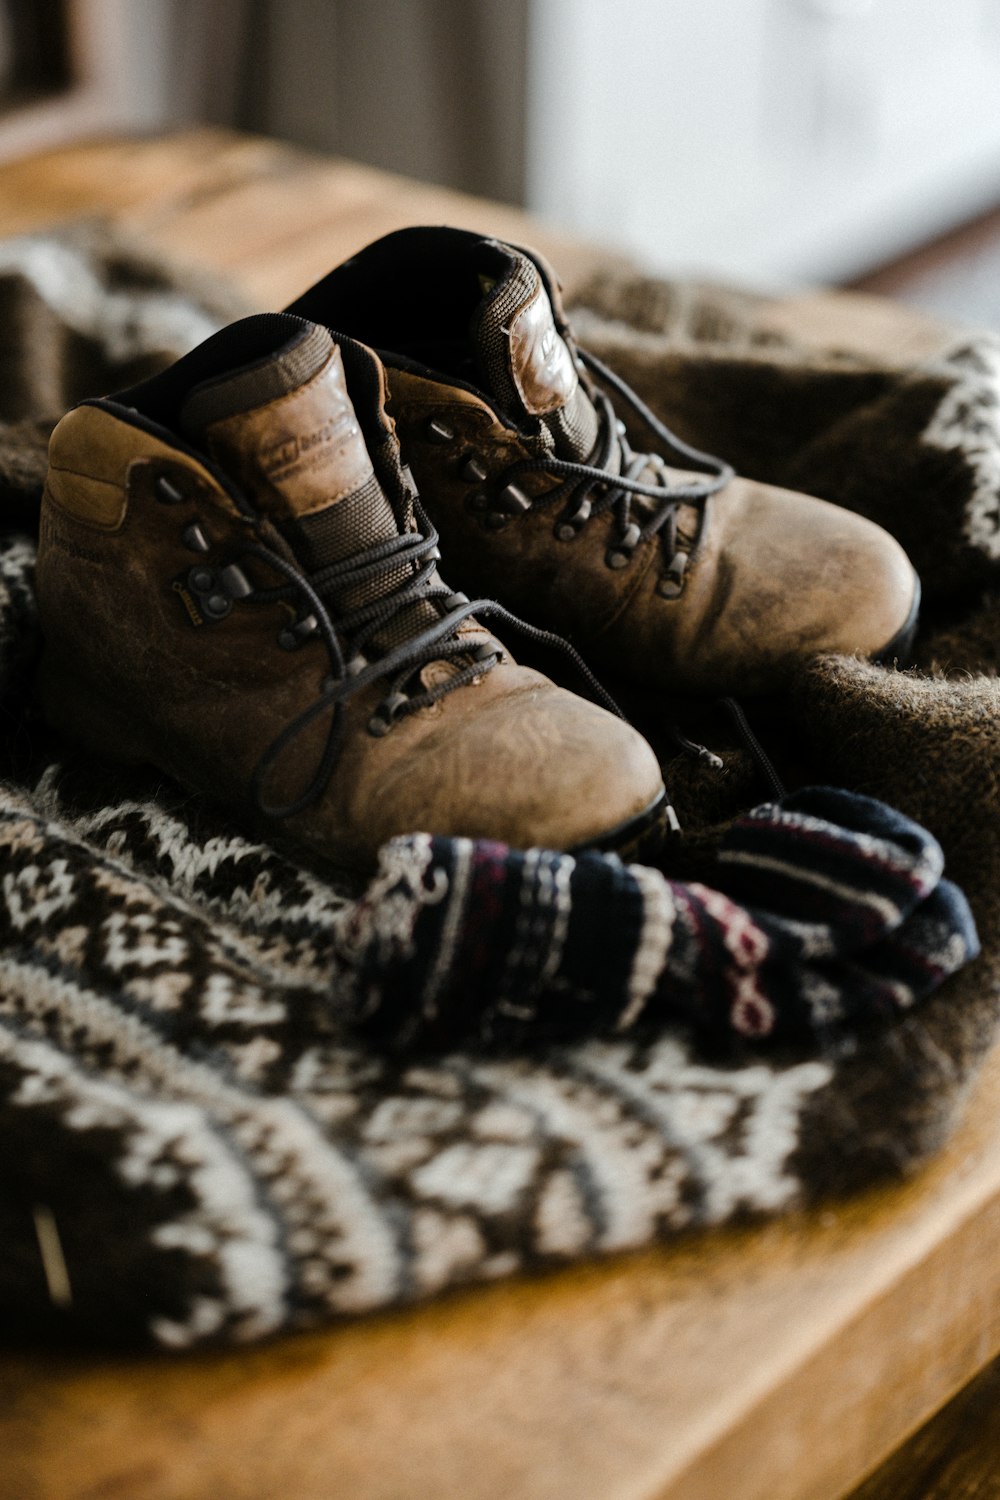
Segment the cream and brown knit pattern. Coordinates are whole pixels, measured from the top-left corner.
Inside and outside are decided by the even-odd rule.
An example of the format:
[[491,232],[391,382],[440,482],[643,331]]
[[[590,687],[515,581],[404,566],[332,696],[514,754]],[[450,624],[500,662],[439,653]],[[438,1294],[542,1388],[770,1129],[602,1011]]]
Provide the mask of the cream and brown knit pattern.
[[[789,732],[813,782],[837,783],[896,804],[931,830],[975,910],[985,954],[931,997],[875,1022],[764,1047],[711,1039],[675,1021],[573,1038],[529,1034],[499,1047],[482,1034],[456,1045],[399,1049],[366,1031],[352,1002],[359,953],[405,950],[424,911],[445,899],[429,843],[411,839],[389,854],[363,901],[245,836],[213,809],[139,771],[125,777],[52,740],[30,710],[31,657],[37,642],[31,583],[41,433],[70,401],[114,387],[191,346],[231,311],[108,246],[73,239],[12,241],[0,253],[0,291],[19,316],[8,319],[0,458],[7,521],[0,526],[0,692],[7,727],[0,801],[0,1104],[0,1306],[9,1325],[67,1327],[88,1337],[181,1346],[245,1339],[425,1297],[452,1287],[651,1243],[693,1229],[786,1210],[905,1171],[943,1140],[1000,1015],[1000,691],[994,674],[997,562],[990,524],[990,449],[981,418],[991,357],[967,353],[922,373],[807,361],[793,351],[698,346],[594,314],[583,339],[615,359],[670,420],[676,400],[685,438],[752,462],[758,477],[806,483],[907,533],[941,617],[921,641],[921,659],[956,676],[908,675],[838,659],[813,663],[788,707]],[[695,835],[671,876],[708,879],[718,857],[719,827],[758,799],[737,750],[720,778],[675,762],[666,771]],[[56,1232],[69,1290],[40,1255],[40,1223]],[[736,328],[739,298],[703,327]],[[974,384],[972,428],[962,430],[962,390]]]

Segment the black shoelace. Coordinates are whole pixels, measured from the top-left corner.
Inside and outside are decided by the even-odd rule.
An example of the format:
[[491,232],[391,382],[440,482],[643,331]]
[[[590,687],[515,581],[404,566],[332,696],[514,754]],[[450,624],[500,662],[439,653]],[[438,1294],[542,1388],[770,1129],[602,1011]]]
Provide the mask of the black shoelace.
[[[331,669],[319,696],[287,725],[263,754],[252,777],[252,794],[260,813],[281,820],[302,812],[323,796],[342,748],[346,704],[374,681],[385,681],[386,689],[367,729],[374,737],[387,733],[394,724],[492,670],[501,660],[500,648],[488,642],[474,643],[456,633],[470,616],[494,618],[535,645],[555,650],[576,673],[590,698],[619,717],[625,717],[576,652],[563,638],[525,623],[495,602],[455,592],[434,575],[439,556],[437,532],[415,499],[412,505],[419,530],[400,534],[341,561],[308,572],[261,542],[242,549],[241,558],[253,558],[285,577],[285,584],[250,590],[245,600],[263,604],[281,601],[296,604],[299,619],[289,632],[297,644],[317,637],[324,645]],[[331,714],[330,724],[318,764],[306,788],[289,803],[268,803],[264,786],[272,768],[292,742],[325,712]],[[400,621],[401,613],[427,600],[440,608],[439,618],[389,648],[365,655],[380,633]],[[336,599],[353,596],[355,589],[403,572],[403,581],[356,608],[336,610]],[[455,674],[429,687],[412,687],[419,671],[433,661],[463,661]]]
[[[611,567],[625,566],[638,545],[660,533],[669,577],[678,559],[677,508],[683,502],[698,504],[723,488],[736,476],[730,464],[689,445],[675,435],[624,380],[592,354],[578,348],[579,359],[603,383],[611,388],[676,458],[708,473],[688,483],[670,483],[662,455],[633,451],[608,395],[596,389],[593,400],[599,415],[599,438],[590,463],[575,462],[552,455],[519,460],[504,472],[504,489],[525,473],[545,473],[564,480],[562,485],[530,502],[530,508],[567,502],[554,527],[561,540],[571,540],[592,517],[614,510],[617,534],[606,559]],[[639,497],[654,504],[642,507],[641,520],[634,519],[634,499]],[[655,479],[638,478],[652,467]]]
[[[678,554],[677,511],[679,504],[703,502],[726,486],[736,475],[730,464],[683,441],[667,427],[628,384],[596,356],[577,346],[576,353],[585,366],[620,397],[674,456],[709,473],[703,478],[680,484],[671,482],[661,455],[634,451],[607,395],[598,389],[593,394],[599,420],[599,438],[590,464],[549,456],[534,457],[516,462],[506,470],[501,483],[504,489],[522,474],[542,472],[565,479],[563,485],[537,498],[529,508],[566,503],[554,526],[562,541],[574,538],[590,519],[614,509],[618,534],[606,560],[613,566],[624,566],[641,543],[659,534],[662,538],[667,578],[679,583],[687,563],[687,553]],[[730,696],[717,700],[730,716],[738,735],[772,794],[780,800],[786,791],[776,769],[754,733],[739,702]],[[684,735],[675,723],[666,725],[671,738],[682,752],[721,770],[724,762],[714,752]],[[645,508],[641,525],[632,519],[634,496],[655,502]],[[656,480],[641,480],[637,477],[652,467]]]

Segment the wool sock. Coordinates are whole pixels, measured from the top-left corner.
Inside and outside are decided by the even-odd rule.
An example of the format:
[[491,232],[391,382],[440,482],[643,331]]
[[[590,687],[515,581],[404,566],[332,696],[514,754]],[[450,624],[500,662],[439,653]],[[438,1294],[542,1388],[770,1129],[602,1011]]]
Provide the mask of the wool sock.
[[[397,1046],[421,1040],[445,1045],[471,1037],[502,1044],[626,1031],[638,1025],[682,1020],[716,1043],[829,1035],[841,1027],[897,1014],[916,1003],[980,950],[965,896],[943,877],[941,848],[925,829],[882,803],[843,791],[815,787],[755,810],[734,823],[719,848],[716,886],[669,880],[655,868],[626,867],[612,855],[517,852],[488,843],[414,836],[391,842],[369,891],[344,919],[344,942],[360,965],[354,1010],[358,1025]],[[385,909],[413,913],[411,924],[385,923]]]

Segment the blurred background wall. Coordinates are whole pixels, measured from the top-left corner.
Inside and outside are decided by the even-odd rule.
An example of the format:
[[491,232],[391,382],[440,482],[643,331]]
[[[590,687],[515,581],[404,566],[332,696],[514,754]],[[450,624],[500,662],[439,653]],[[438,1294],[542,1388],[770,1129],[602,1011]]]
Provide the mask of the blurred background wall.
[[[961,222],[1000,207],[1000,0],[0,0],[0,153],[103,126],[149,129],[203,121],[258,130],[436,182],[520,203],[579,232],[620,245],[660,270],[722,275],[768,286],[854,278],[919,248]],[[47,93],[32,99],[17,64],[18,47],[27,56],[49,56]],[[58,77],[73,79],[61,117],[54,90]]]

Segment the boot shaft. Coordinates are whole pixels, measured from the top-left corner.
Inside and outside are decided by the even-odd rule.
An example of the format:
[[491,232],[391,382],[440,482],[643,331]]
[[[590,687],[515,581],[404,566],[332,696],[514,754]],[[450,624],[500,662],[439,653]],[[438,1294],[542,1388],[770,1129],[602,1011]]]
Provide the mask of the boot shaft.
[[293,304],[293,310],[376,343],[388,370],[391,402],[406,454],[460,585],[493,595],[537,624],[568,636],[612,690],[654,689],[662,694],[720,695],[778,691],[803,658],[826,651],[877,656],[905,653],[916,622],[919,584],[902,548],[875,524],[821,500],[735,477],[727,464],[680,441],[620,379],[575,344],[552,272],[536,254],[460,230],[421,228],[391,234],[343,263]]
[[259,826],[343,864],[370,865],[384,840],[411,829],[565,848],[605,841],[624,844],[660,821],[663,793],[659,767],[645,742],[623,722],[514,661],[472,615],[474,605],[443,583],[386,410],[383,373],[371,352],[295,318],[275,315],[235,325],[144,386],[73,410],[55,429],[42,511],[37,591],[46,643],[39,692],[49,721],[99,754],[151,762],[194,791],[207,792]]
[[[291,318],[246,319],[154,379],[114,398],[86,403],[68,414],[53,432],[40,528],[37,593],[47,636],[59,646],[48,653],[43,678],[51,718],[101,748],[101,719],[127,704],[130,729],[120,753],[155,761],[183,780],[247,805],[259,766],[280,731],[322,700],[331,678],[371,665],[355,641],[375,660],[443,621],[446,590],[414,524],[411,489],[401,467],[377,361],[365,351],[334,344],[328,332]],[[292,803],[323,754],[330,715],[320,713],[271,769],[267,801],[280,807]],[[341,739],[365,735],[386,693],[387,681],[374,676],[344,706]],[[351,633],[338,632],[339,661],[324,647],[320,605],[337,624],[374,611],[386,617],[379,632],[363,617]],[[343,574],[311,610],[309,581],[325,570]],[[423,577],[422,598],[394,610],[393,600],[417,574]],[[86,721],[75,725],[61,696],[74,680],[87,688],[70,694]],[[344,353],[366,409],[363,425],[348,390]],[[397,548],[398,559],[355,568],[377,548]],[[491,639],[472,622],[467,627],[469,653]],[[429,673],[434,652],[413,659],[414,671]]]

